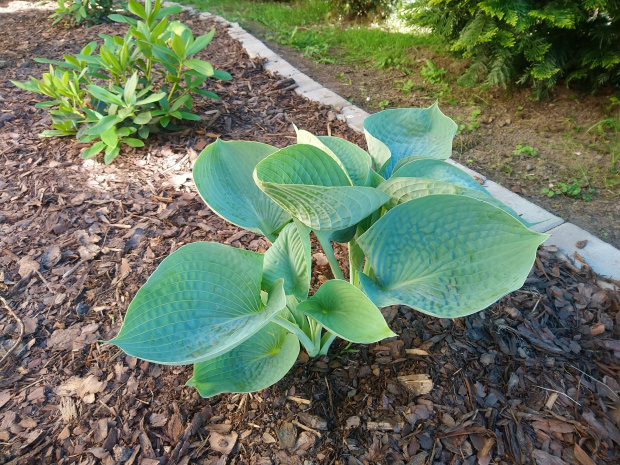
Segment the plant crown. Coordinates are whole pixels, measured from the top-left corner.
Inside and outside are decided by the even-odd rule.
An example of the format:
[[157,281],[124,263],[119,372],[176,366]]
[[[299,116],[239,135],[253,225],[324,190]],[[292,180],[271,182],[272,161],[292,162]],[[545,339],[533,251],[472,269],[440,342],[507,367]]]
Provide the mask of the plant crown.
[[[393,336],[377,306],[404,305],[437,317],[454,318],[477,312],[523,284],[534,261],[537,247],[548,235],[536,233],[511,209],[492,197],[475,179],[448,162],[457,125],[434,105],[425,109],[389,109],[368,117],[364,123],[369,153],[343,138],[313,135],[297,129],[297,144],[281,149],[257,142],[218,140],[204,149],[195,163],[193,174],[198,191],[212,211],[238,226],[266,237],[273,245],[263,254],[206,241],[184,245],[165,259],[133,298],[118,336],[110,341],[132,356],[169,365],[194,364],[194,374],[187,384],[196,387],[205,398],[223,392],[249,392],[262,389],[280,380],[295,363],[302,344],[311,357],[326,353],[335,337],[356,343],[371,343]],[[322,284],[311,297],[311,231],[321,245],[335,278]],[[348,280],[338,264],[331,242],[348,243]]]
[[213,68],[209,62],[191,57],[206,47],[213,38],[215,30],[195,38],[188,27],[177,21],[169,22],[167,16],[181,12],[180,6],[161,7],[161,0],[143,5],[133,0],[129,0],[128,7],[140,20],[114,14],[109,17],[115,21],[129,23],[129,28],[124,37],[100,35],[104,41],[96,56],[97,41],[90,42],[78,55],[64,55],[65,62],[43,59],[35,61],[51,64],[49,73],[44,73],[41,81],[32,77],[25,83],[13,82],[17,87],[50,97],[54,100],[37,103],[38,108],[58,108],[50,110],[54,129],[44,131],[40,137],[76,136],[81,143],[96,142],[82,153],[82,158],[90,158],[105,150],[104,160],[107,165],[117,156],[123,143],[132,147],[141,147],[150,134],[160,132],[162,128],[174,130],[179,128],[173,121],[184,120],[200,121],[200,117],[192,112],[193,100],[191,93],[218,100],[218,95],[200,86],[209,78],[231,80],[230,74]]

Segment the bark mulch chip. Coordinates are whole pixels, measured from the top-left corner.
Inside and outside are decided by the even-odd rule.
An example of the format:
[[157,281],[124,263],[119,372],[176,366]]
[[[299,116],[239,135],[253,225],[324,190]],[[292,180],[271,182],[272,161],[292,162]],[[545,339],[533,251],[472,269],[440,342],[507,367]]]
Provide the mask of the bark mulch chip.
[[[161,366],[127,356],[116,348],[97,342],[117,334],[130,299],[164,257],[185,243],[206,240],[262,252],[270,245],[263,237],[239,229],[214,215],[201,201],[191,182],[191,166],[202,148],[217,138],[255,140],[282,147],[295,141],[291,123],[317,134],[333,134],[362,144],[361,137],[336,119],[330,109],[307,101],[290,90],[291,83],[269,74],[218,26],[214,42],[199,56],[232,73],[234,81],[211,85],[223,100],[199,102],[196,108],[204,121],[149,141],[144,149],[126,149],[112,166],[78,159],[84,146],[71,139],[40,139],[36,135],[51,124],[45,111],[33,108],[39,97],[15,88],[8,80],[25,80],[47,70],[32,57],[60,58],[63,54],[76,52],[100,33],[123,33],[123,26],[106,25],[68,30],[48,23],[49,6],[18,1],[0,9],[0,273],[0,464],[339,464],[620,464],[620,295],[611,283],[556,256],[552,249],[542,249],[524,286],[481,313],[455,320],[431,318],[398,305],[382,311],[398,338],[367,346],[335,344],[328,356],[308,361],[304,353],[285,379],[262,392],[200,398],[195,390],[182,385],[191,375],[191,368]],[[315,287],[331,275],[320,252],[315,248]],[[201,35],[215,24],[185,15],[184,21]]]

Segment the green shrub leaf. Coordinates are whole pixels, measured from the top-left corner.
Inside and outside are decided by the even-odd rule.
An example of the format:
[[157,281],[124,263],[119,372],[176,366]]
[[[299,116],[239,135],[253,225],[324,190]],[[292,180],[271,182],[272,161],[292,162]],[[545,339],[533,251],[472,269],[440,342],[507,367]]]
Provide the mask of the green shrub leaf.
[[87,88],[90,93],[96,98],[106,103],[115,104],[121,107],[124,106],[124,102],[116,95],[96,85],[88,85]]
[[331,332],[343,339],[358,343],[370,343],[379,341],[386,338],[397,336],[388,327],[382,314],[372,301],[361,291],[347,281],[334,279],[324,283],[313,296],[297,305],[297,310],[313,318]]
[[145,145],[143,141],[139,139],[135,138],[126,137],[122,139],[122,142],[130,146],[131,147],[142,147]]
[[198,52],[202,50],[210,43],[213,38],[215,33],[215,29],[212,29],[210,32],[204,35],[197,37],[193,43],[187,48],[186,52],[186,56],[191,56]]
[[214,72],[212,65],[208,62],[202,60],[196,59],[188,59],[182,63],[189,68],[197,71],[202,74],[206,76],[213,76]]
[[137,124],[141,125],[143,124],[147,124],[151,121],[152,117],[152,116],[151,112],[146,111],[148,112],[143,112],[136,115],[133,119],[134,123]]
[[391,176],[394,166],[400,159],[410,156],[422,156],[430,158],[445,159],[451,156],[452,142],[457,130],[457,125],[448,117],[443,114],[436,103],[429,107],[422,109],[414,108],[385,110],[367,117],[364,121],[364,127],[370,155],[373,159],[375,170],[387,178]]
[[117,123],[121,121],[120,117],[116,115],[108,115],[101,118],[98,123],[93,126],[86,131],[86,134],[93,135],[99,135],[104,132],[114,127]]
[[277,148],[265,144],[243,141],[225,142],[218,140],[204,149],[196,161],[193,171],[194,182],[201,196],[213,211],[227,220],[250,231],[265,235],[271,240],[275,240],[275,233],[292,218],[289,215],[257,187],[253,180],[252,174],[256,165],[267,156],[275,152]]
[[274,323],[269,323],[247,340],[229,352],[216,358],[195,364],[193,376],[185,385],[196,387],[202,397],[210,397],[224,392],[245,393],[261,390],[271,386],[284,377],[294,364],[300,352],[300,345],[297,337]]
[[110,342],[120,347],[127,353],[142,359],[172,365],[196,363],[217,357],[236,347],[266,325],[286,304],[282,280],[273,284],[266,306],[261,300],[262,255],[216,243],[197,242],[183,246],[165,259],[138,292],[129,307],[119,335]]
[[433,195],[415,199],[394,207],[357,240],[369,261],[375,280],[364,274],[359,275],[365,292],[375,304],[380,306],[403,304],[425,313],[439,317],[454,318],[468,315],[485,308],[504,295],[522,286],[533,264],[537,247],[549,236],[530,231],[509,214],[485,202],[464,196],[446,195]]
[[95,156],[103,150],[106,146],[104,142],[102,141],[98,141],[90,147],[83,152],[81,156],[82,159],[86,159],[91,158]]

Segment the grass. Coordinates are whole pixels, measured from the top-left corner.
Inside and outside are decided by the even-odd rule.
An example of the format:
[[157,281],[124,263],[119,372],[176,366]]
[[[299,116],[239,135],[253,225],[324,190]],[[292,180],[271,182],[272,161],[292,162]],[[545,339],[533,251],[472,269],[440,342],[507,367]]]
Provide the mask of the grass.
[[253,21],[265,28],[265,38],[301,51],[303,55],[319,63],[363,64],[385,69],[400,69],[406,72],[413,72],[414,64],[409,55],[412,48],[421,46],[426,47],[440,47],[440,41],[430,34],[420,34],[388,32],[379,28],[349,24],[344,26],[330,11],[330,3],[322,0],[308,0],[301,2],[265,2],[245,0],[180,0],[181,3],[190,4],[201,10],[219,14],[229,20],[238,22],[243,25]]

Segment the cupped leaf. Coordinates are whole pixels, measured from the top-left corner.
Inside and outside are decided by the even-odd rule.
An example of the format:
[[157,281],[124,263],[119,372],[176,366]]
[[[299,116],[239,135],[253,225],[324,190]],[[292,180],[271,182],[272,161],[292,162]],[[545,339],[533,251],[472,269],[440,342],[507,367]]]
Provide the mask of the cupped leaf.
[[392,177],[415,177],[433,179],[456,185],[462,187],[472,189],[485,194],[490,195],[476,180],[464,171],[449,163],[439,160],[426,158],[424,159],[417,159],[405,164],[392,174]]
[[331,332],[341,338],[356,343],[370,343],[391,337],[396,336],[388,327],[380,311],[364,293],[347,281],[334,279],[324,283],[311,298],[297,305],[297,310],[310,316]]
[[386,178],[392,175],[393,168],[400,159],[410,156],[421,156],[439,159],[447,159],[451,154],[452,142],[457,130],[457,124],[443,114],[436,103],[427,108],[392,109],[373,114],[364,120],[364,128],[370,154],[374,162],[375,169]]
[[197,242],[183,246],[165,259],[138,292],[129,307],[122,327],[117,337],[109,341],[131,355],[142,359],[164,364],[177,365],[202,362],[222,355],[240,344],[266,325],[287,304],[282,281],[274,282],[266,305],[261,302],[263,255],[215,243]]
[[332,157],[340,166],[344,170],[352,184],[358,186],[364,186],[368,178],[372,163],[369,155],[362,149],[356,145],[342,138],[326,136],[316,136],[309,132],[304,130],[300,130],[295,127],[298,144],[306,144],[314,146],[322,150]]
[[271,240],[275,240],[275,233],[292,218],[286,212],[256,186],[253,179],[253,172],[256,165],[267,156],[277,151],[275,147],[255,142],[241,141],[224,142],[219,139],[204,149],[196,161],[193,171],[194,181],[201,196],[213,211],[225,219],[243,228],[266,236]]
[[307,298],[310,285],[311,273],[311,255],[310,232],[302,223],[296,222],[287,224],[279,234],[277,239],[264,255],[263,288],[270,289],[274,282],[281,278],[284,279],[284,289],[286,294],[293,295],[302,301]]
[[245,393],[258,391],[267,388],[283,378],[294,364],[300,352],[300,345],[297,337],[274,323],[269,323],[240,345],[223,355],[207,361],[195,364],[193,376],[186,384],[195,387],[203,398],[210,397],[223,392]]
[[403,304],[425,313],[439,317],[454,318],[468,315],[485,308],[506,294],[522,286],[534,262],[537,247],[549,236],[530,231],[512,216],[487,202],[463,196],[449,195],[433,195],[415,199],[393,208],[356,241],[368,259],[375,279],[360,273],[360,280],[365,292],[377,306]]
[[528,227],[533,225],[522,218],[511,208],[502,202],[485,193],[479,191],[458,186],[437,180],[424,178],[393,177],[379,185],[379,189],[391,196],[391,199],[385,207],[392,208],[399,204],[421,197],[429,195],[446,194],[463,195],[484,201],[492,205],[505,211],[517,219],[523,224]]
[[254,177],[257,185],[287,212],[315,231],[337,231],[351,227],[383,205],[390,198],[386,194],[372,187],[364,187],[352,186],[347,176],[336,161],[325,152],[311,145],[299,144],[282,149],[267,157],[256,166]]

